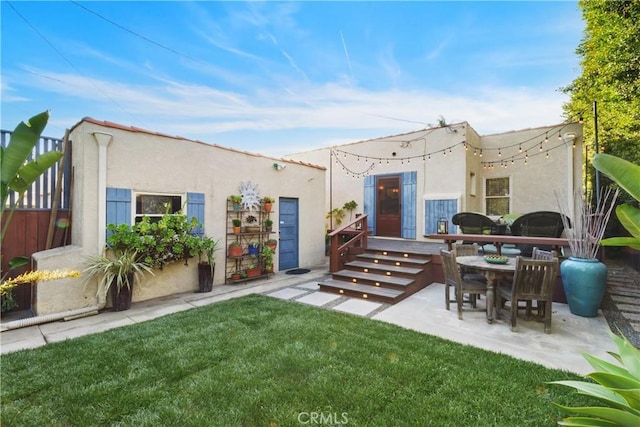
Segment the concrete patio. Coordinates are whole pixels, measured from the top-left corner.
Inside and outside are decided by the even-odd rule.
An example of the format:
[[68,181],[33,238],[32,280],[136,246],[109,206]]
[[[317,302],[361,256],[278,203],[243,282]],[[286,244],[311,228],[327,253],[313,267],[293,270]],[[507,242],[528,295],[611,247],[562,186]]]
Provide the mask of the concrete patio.
[[541,323],[519,319],[517,332],[511,332],[508,322],[502,319],[489,324],[485,320],[484,299],[480,301],[477,310],[464,310],[464,320],[458,320],[456,310],[447,311],[444,306],[444,285],[435,283],[395,305],[390,305],[319,292],[317,282],[328,275],[328,265],[324,264],[312,268],[308,274],[290,275],[281,272],[268,279],[240,285],[216,285],[211,293],[187,293],[134,304],[130,310],[119,312],[105,311],[97,315],[66,321],[60,321],[5,331],[0,334],[1,354],[42,346],[46,344],[79,337],[145,321],[176,312],[254,293],[366,317],[376,320],[395,324],[405,328],[538,363],[551,368],[561,369],[581,374],[591,373],[591,368],[580,354],[584,352],[608,359],[607,351],[616,351],[615,346],[610,336],[607,321],[601,313],[595,318],[584,318],[572,315],[565,304],[553,303],[552,334],[545,334]]

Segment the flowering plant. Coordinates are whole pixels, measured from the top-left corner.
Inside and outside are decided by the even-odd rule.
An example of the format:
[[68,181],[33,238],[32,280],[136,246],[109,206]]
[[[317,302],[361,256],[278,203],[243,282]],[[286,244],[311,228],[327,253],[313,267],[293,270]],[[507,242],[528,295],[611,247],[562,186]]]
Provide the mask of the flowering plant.
[[32,271],[26,272],[14,278],[3,280],[0,284],[0,297],[2,297],[2,312],[15,308],[16,304],[11,291],[19,285],[34,283],[40,281],[45,281],[56,280],[64,278],[75,278],[80,276],[79,272],[75,270],[64,271],[60,270],[48,271],[45,270],[41,271]]

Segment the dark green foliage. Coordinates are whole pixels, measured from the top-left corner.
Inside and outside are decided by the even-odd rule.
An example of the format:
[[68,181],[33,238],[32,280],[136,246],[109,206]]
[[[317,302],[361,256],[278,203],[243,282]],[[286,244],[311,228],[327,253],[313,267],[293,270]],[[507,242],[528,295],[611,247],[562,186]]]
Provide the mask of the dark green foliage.
[[582,405],[588,401],[563,388],[546,385],[551,381],[580,378],[571,374],[404,329],[390,324],[267,297],[253,295],[182,312],[140,324],[2,356],[2,426],[60,425],[297,426],[299,413],[346,414],[350,426],[553,426],[560,415],[550,401],[566,405]]
[[196,217],[189,219],[186,214],[179,212],[175,214],[164,214],[159,221],[153,222],[149,217],[143,216],[142,221],[131,226],[127,224],[110,224],[106,227],[108,232],[107,245],[112,249],[122,252],[133,249],[139,256],[138,260],[154,268],[161,268],[164,264],[182,259],[186,263],[189,258],[199,255],[204,249],[201,237],[191,233],[198,224]]
[[[617,156],[636,164],[640,164],[640,1],[618,1],[594,0],[579,2],[586,25],[584,36],[576,52],[581,58],[582,74],[563,90],[571,95],[571,101],[564,106],[567,117],[575,121],[581,115],[584,119],[584,140],[589,149],[589,158],[595,154],[593,102],[598,101],[598,138],[600,151]],[[588,168],[592,184],[594,170]]]

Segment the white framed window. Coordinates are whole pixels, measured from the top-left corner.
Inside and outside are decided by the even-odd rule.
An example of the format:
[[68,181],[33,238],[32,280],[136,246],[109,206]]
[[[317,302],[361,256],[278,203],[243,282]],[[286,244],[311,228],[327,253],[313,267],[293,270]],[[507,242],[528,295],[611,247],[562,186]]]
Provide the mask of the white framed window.
[[150,217],[151,221],[158,220],[166,213],[174,214],[181,210],[184,202],[184,195],[180,194],[145,193],[135,193],[135,202],[134,219],[135,223],[140,222],[144,216]]
[[485,181],[485,214],[488,216],[501,216],[510,213],[510,204],[511,200],[510,191],[510,177],[500,177],[498,178],[487,178]]

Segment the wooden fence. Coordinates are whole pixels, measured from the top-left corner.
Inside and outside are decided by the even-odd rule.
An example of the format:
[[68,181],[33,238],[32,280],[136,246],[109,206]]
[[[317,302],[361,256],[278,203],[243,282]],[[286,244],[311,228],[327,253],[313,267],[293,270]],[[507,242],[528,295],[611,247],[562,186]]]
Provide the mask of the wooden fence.
[[[28,190],[21,199],[17,193],[9,193],[9,206],[19,206],[14,213],[0,248],[1,254],[1,274],[8,273],[8,277],[13,277],[28,270],[29,266],[9,271],[8,264],[11,259],[18,256],[30,257],[34,253],[47,249],[47,239],[51,240],[49,248],[54,248],[70,244],[71,176],[71,144],[69,140],[63,145],[63,140],[49,137],[42,137],[29,158],[30,160],[41,154],[51,151],[62,151],[64,146],[65,155],[63,159],[43,174]],[[18,305],[17,310],[29,309],[31,305],[31,285],[23,285],[14,290],[14,297]],[[4,148],[9,144],[11,132],[2,130],[0,134],[0,142]],[[51,220],[53,208],[57,204],[55,218]],[[3,226],[9,213],[5,211],[5,215],[2,219]],[[56,191],[58,183],[62,186]]]

